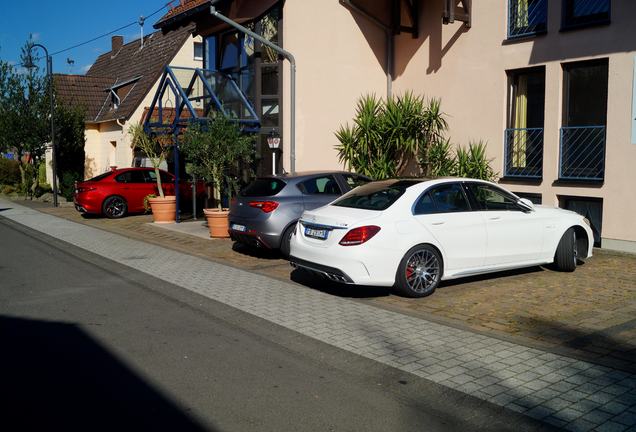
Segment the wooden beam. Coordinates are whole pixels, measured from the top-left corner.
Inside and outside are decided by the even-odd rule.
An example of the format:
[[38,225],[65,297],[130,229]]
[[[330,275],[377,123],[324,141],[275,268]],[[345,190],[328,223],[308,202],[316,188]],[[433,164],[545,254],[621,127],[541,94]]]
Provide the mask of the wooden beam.
[[[471,13],[471,8],[472,4],[471,0],[445,0],[444,4],[443,23],[448,24],[454,23],[456,19],[457,20],[463,22],[466,27],[470,28],[472,24]],[[461,8],[457,7],[461,4]]]

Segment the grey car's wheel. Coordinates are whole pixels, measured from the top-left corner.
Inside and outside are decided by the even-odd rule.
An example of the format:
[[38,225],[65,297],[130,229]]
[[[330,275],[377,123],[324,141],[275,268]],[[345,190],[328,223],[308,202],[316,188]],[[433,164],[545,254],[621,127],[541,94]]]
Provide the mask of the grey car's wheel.
[[575,230],[573,228],[569,228],[563,235],[557,247],[554,262],[557,270],[567,272],[572,272],[576,269],[578,257],[578,250]]
[[410,249],[404,256],[399,265],[396,277],[396,289],[403,295],[410,297],[424,297],[433,293],[439,284],[443,273],[443,265],[441,257],[437,250],[429,245],[419,245]]
[[293,233],[297,223],[294,223],[285,230],[281,238],[280,252],[283,257],[287,259],[290,255],[290,244]]
[[104,202],[102,206],[102,211],[104,215],[108,218],[113,219],[121,218],[127,214],[127,204],[125,200],[121,197],[117,196],[112,196],[107,198]]

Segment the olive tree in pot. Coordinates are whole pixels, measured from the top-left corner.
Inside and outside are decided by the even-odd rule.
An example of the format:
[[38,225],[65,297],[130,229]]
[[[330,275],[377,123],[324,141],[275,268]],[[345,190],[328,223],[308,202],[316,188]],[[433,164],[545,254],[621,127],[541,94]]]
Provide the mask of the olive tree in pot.
[[221,115],[215,115],[202,124],[196,122],[188,127],[182,139],[181,151],[185,156],[191,167],[194,174],[203,178],[212,185],[212,197],[208,196],[208,202],[212,201],[214,207],[204,209],[211,237],[228,237],[228,218],[229,210],[222,207],[222,199],[224,195],[230,196],[236,192],[237,184],[236,175],[242,167],[249,166],[254,156],[254,137],[242,133],[237,124]]
[[170,150],[170,135],[156,136],[151,136],[147,134],[141,124],[137,124],[130,127],[129,132],[132,138],[132,147],[141,150],[150,160],[155,172],[158,196],[155,194],[147,195],[144,199],[144,204],[146,209],[151,208],[154,223],[170,223],[176,221],[176,197],[173,195],[165,195],[163,187],[159,168],[162,162],[164,162]]

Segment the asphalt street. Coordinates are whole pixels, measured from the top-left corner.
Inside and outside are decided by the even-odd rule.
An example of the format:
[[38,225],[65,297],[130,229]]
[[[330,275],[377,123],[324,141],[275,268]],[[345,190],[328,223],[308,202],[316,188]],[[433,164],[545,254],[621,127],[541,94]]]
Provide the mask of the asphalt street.
[[18,426],[20,430],[36,429],[93,430],[133,429],[186,430],[295,430],[435,431],[448,430],[535,430],[549,427],[489,403],[320,342],[108,260],[0,217],[0,373],[3,412],[0,427]]

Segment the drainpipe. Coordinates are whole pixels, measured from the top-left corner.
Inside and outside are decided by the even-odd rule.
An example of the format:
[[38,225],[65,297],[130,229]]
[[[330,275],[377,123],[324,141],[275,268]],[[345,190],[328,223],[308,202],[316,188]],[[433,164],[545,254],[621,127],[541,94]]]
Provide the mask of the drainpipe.
[[364,10],[352,3],[351,0],[340,0],[340,4],[358,13],[383,30],[386,35],[386,68],[387,90],[387,100],[392,96],[393,64],[394,39],[392,29]]
[[295,98],[296,64],[294,56],[289,52],[250,30],[218,12],[213,4],[210,8],[210,13],[215,17],[238,30],[239,31],[252,37],[275,51],[284,57],[287,58],[290,63],[291,74],[290,75],[290,96],[291,100],[290,127],[290,168],[291,174],[295,174]]

